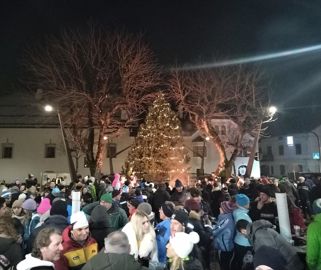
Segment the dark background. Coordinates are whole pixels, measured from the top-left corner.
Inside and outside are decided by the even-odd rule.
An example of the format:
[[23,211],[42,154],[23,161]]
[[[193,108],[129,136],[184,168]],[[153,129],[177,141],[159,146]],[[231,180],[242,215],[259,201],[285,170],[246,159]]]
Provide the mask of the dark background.
[[[99,1],[27,0],[8,0],[0,3],[0,97],[19,91],[17,82],[21,74],[20,64],[25,48],[43,41],[47,36],[59,34],[64,28],[83,28],[90,21],[112,29],[123,29],[135,33],[143,33],[146,41],[151,45],[159,62],[167,69],[176,66],[191,66],[214,63],[221,60],[228,60],[262,55],[317,45],[321,44],[321,1],[256,0],[240,1],[137,1],[113,1],[103,0]],[[315,127],[321,123],[320,105],[321,95],[320,85],[321,81],[321,50],[264,61],[257,63],[264,73],[268,82],[266,86],[271,102],[279,107],[278,120],[272,124],[271,132],[280,133],[298,132]]]

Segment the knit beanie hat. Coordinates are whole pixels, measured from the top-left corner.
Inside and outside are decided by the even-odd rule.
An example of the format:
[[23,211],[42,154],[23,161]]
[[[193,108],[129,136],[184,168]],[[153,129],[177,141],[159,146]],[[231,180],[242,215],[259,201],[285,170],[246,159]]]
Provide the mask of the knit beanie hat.
[[223,213],[225,214],[233,212],[233,211],[236,207],[235,203],[230,201],[223,201],[222,203],[221,201],[220,208],[221,208]]
[[321,213],[321,198],[318,198],[320,199],[316,199],[313,203],[312,205],[313,213],[314,215],[319,214]]
[[80,211],[71,215],[70,219],[70,223],[72,226],[72,230],[82,228],[90,226],[89,225],[87,218],[84,212]]
[[282,256],[282,253],[278,250],[272,247],[263,245],[264,246],[259,247],[255,253],[253,259],[254,267],[256,267],[260,265],[265,265],[270,267],[274,270],[285,270],[286,268],[287,263],[286,259]]
[[155,215],[153,211],[152,213],[152,207],[149,203],[145,202],[141,203],[140,203],[137,208],[138,211],[142,211],[143,212],[148,216],[149,220],[150,220],[154,219]]
[[235,196],[236,204],[242,207],[244,207],[248,205],[249,205],[250,201],[250,199],[244,194],[238,194]]
[[165,216],[170,218],[170,216],[171,218],[174,212],[174,206],[173,208],[172,204],[168,203],[163,203],[161,206],[163,212]]
[[186,258],[191,252],[194,246],[194,244],[198,243],[200,239],[198,234],[196,232],[192,232],[188,234],[184,232],[177,232],[174,237],[170,239],[170,243],[173,249],[177,255],[181,258]]
[[137,198],[133,197],[131,197],[128,201],[128,203],[134,207],[135,208],[137,208],[140,203],[139,199],[138,201]]
[[121,194],[122,190],[113,190],[112,193],[112,198],[114,198],[120,194]]
[[110,193],[106,193],[102,195],[100,199],[100,201],[103,201],[111,204],[113,202],[112,198],[112,194]]
[[176,210],[172,216],[173,217],[171,218],[176,220],[186,227],[188,222],[188,214],[186,210],[184,209],[178,209],[180,210]]
[[58,187],[54,187],[56,188],[53,188],[51,194],[52,192],[53,197],[54,195],[55,197],[60,195],[60,189]]
[[26,199],[27,195],[25,193],[21,193],[18,197],[18,200],[20,200],[24,201]]
[[12,205],[12,208],[18,208],[22,207],[23,201],[24,200],[18,200],[20,199],[16,200],[15,200]]
[[54,201],[50,210],[50,215],[61,215],[65,217],[68,217],[67,206],[67,205],[66,201],[62,200],[57,200],[55,201]]
[[37,207],[37,205],[34,199],[28,198],[30,199],[25,200],[22,205],[22,208],[26,210],[33,211],[35,211]]
[[49,210],[51,209],[50,199],[46,198],[43,198],[40,203],[37,209],[37,213],[39,214],[43,214]]
[[185,201],[185,205],[184,207],[188,212],[193,211],[199,212],[201,209],[201,207],[199,203],[193,199],[189,199]]

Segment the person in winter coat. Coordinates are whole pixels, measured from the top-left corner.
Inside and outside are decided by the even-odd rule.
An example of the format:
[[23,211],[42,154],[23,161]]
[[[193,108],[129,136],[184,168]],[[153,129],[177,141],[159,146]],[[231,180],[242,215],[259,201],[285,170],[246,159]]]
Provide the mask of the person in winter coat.
[[235,225],[233,217],[233,212],[236,207],[235,203],[232,201],[224,201],[221,203],[220,210],[221,214],[218,217],[217,222],[213,230],[214,247],[218,252],[219,262],[221,270],[230,270],[230,263],[233,256],[234,245]]
[[156,223],[157,222],[161,222],[160,215],[160,209],[161,207],[165,202],[170,200],[170,195],[166,190],[166,185],[164,184],[160,184],[154,195],[152,199],[152,203],[151,203],[153,211],[155,214]]
[[98,246],[96,240],[90,236],[89,229],[89,224],[86,217],[85,213],[80,211],[75,213],[71,215],[70,221],[71,225],[66,228],[63,232],[62,236],[63,242],[63,247],[62,254],[59,260],[55,262],[55,266],[56,270],[80,270],[85,264],[89,260],[98,253]]
[[60,258],[62,249],[63,249],[62,244],[62,238],[60,233],[57,229],[53,228],[46,228],[41,230],[35,239],[35,243],[31,254],[27,254],[25,260],[21,261],[17,266],[17,270],[54,270],[54,262]]
[[280,251],[282,255],[286,260],[286,269],[293,269],[300,270],[305,268],[297,254],[295,247],[290,244],[286,239],[273,229],[273,225],[269,221],[263,220],[253,221],[251,225],[250,222],[247,227],[246,232],[251,242],[253,247],[254,253],[262,246],[267,246],[272,247]]
[[94,202],[83,207],[82,210],[85,214],[90,216],[93,209],[98,205],[104,206],[107,210],[108,218],[109,216],[110,225],[113,230],[118,230],[122,228],[127,224],[128,220],[125,210],[124,210],[117,205],[117,204],[113,202],[111,193],[106,193],[101,196],[101,197],[99,202]]
[[183,206],[187,197],[186,192],[182,183],[178,178],[175,182],[175,187],[172,192],[171,198],[170,200],[174,202],[175,205],[181,205]]
[[199,237],[196,232],[192,232],[188,234],[184,232],[177,232],[174,237],[171,238],[169,243],[167,246],[167,256],[170,261],[170,270],[202,270],[203,267],[200,261],[194,257],[191,256],[191,253],[195,244],[199,243]]
[[[234,256],[233,260],[231,264],[232,265],[232,269],[239,269],[240,265],[243,265],[244,257],[251,249],[252,251],[251,245],[247,237],[240,230],[236,230],[236,233],[234,239]],[[249,210],[250,200],[245,194],[237,194],[235,197],[236,208],[233,212],[233,218],[236,225],[238,223],[237,222],[241,220],[245,220],[251,223],[252,221],[248,214]]]
[[133,256],[129,254],[130,249],[130,245],[127,237],[125,233],[121,231],[117,231],[110,233],[104,241],[104,247],[99,253],[86,263],[82,270],[143,270],[147,270],[147,268],[143,267],[135,260]]
[[308,267],[309,270],[315,269],[316,270],[320,270],[321,268],[321,199],[316,199],[313,203],[312,207],[314,216],[313,214],[312,222],[309,224],[307,232],[307,247],[306,260]]
[[122,230],[127,236],[130,244],[130,254],[134,255],[135,259],[139,259],[144,266],[148,266],[148,261],[153,261],[158,262],[156,236],[154,229],[151,225],[147,215],[143,212],[139,211],[135,211],[137,212],[132,216],[131,221],[126,224]]
[[94,209],[91,214],[89,222],[89,227],[93,238],[97,241],[98,245],[98,250],[101,250],[104,246],[104,240],[108,235],[110,233],[114,231],[114,228],[111,228],[111,227],[108,214],[106,208],[100,205],[99,205],[94,208]]
[[174,204],[171,202],[165,202],[160,208],[159,212],[160,214],[160,220],[161,218],[162,222],[158,223],[155,228],[157,245],[158,251],[158,259],[160,263],[166,264],[167,260],[166,255],[166,246],[170,238],[171,232],[170,226],[171,226],[171,218],[174,212]]
[[67,203],[65,201],[57,199],[59,200],[55,201],[54,201],[52,206],[50,210],[50,216],[46,219],[44,221],[41,225],[33,230],[30,237],[29,241],[29,245],[32,246],[37,235],[42,229],[50,227],[55,228],[62,234],[64,230],[69,224],[67,217],[68,217],[67,207]]
[[[24,254],[22,249],[20,245],[17,241],[18,241],[18,235],[14,227],[13,219],[9,216],[4,216],[0,218],[0,254],[3,259],[7,259],[10,266],[15,266],[24,258]],[[1,264],[2,258],[0,261],[0,266]]]

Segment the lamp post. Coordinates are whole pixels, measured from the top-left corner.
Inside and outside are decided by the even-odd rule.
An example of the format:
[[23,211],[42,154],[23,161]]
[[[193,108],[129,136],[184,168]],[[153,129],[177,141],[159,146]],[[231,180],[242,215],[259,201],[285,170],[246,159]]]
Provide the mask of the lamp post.
[[267,108],[268,117],[269,117],[267,121],[265,121],[261,120],[259,124],[258,130],[255,136],[253,144],[251,150],[247,166],[246,171],[246,176],[250,177],[252,172],[253,165],[256,151],[258,145],[258,141],[259,139],[262,126],[263,123],[271,121],[273,118],[273,117],[277,111],[277,107],[273,106],[271,106]]
[[[66,134],[64,128],[64,126],[59,109],[56,109],[57,114],[63,142],[65,151],[67,156],[69,171],[71,179],[71,181],[74,181],[76,178],[76,171],[73,160],[72,158],[70,149],[69,144],[66,138]],[[52,112],[54,111],[54,107],[48,104],[44,106],[44,110],[47,112]]]
[[320,144],[320,140],[319,136],[316,132],[312,131],[309,132],[314,135],[316,137],[317,141],[318,150],[319,156],[319,162],[318,160],[319,167],[319,171],[321,174],[321,155],[320,151],[321,153]]

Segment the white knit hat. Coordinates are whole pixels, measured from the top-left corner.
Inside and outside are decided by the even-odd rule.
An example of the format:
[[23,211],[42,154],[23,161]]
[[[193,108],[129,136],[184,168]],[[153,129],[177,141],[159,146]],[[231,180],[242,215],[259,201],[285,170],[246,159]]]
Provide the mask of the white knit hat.
[[183,232],[177,232],[174,237],[170,239],[170,243],[176,254],[181,258],[186,258],[191,252],[193,248],[194,244],[198,243],[200,239],[199,236],[196,232],[192,232],[188,234]]
[[82,228],[90,226],[89,225],[87,218],[84,212],[80,211],[71,215],[70,220],[70,224],[72,225],[72,229],[77,229]]

